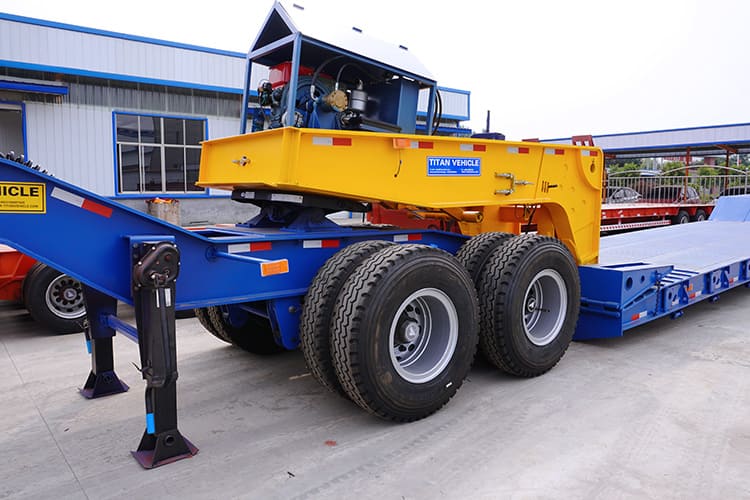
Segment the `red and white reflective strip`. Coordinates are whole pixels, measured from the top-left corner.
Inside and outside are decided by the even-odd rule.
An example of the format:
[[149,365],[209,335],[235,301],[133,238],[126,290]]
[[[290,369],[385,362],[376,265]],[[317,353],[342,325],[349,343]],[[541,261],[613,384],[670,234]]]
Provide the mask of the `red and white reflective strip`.
[[594,150],[581,150],[581,152],[582,156],[586,156],[597,157],[598,155],[598,151]]
[[642,311],[642,312],[634,314],[631,317],[631,321],[636,321],[641,319],[647,316],[648,314],[648,312],[646,311]]
[[564,155],[564,149],[558,148],[545,148],[545,149],[544,153],[548,155]]
[[486,145],[482,144],[461,144],[460,146],[460,150],[462,151],[477,152],[485,152],[486,150]]
[[340,240],[336,239],[329,239],[325,240],[303,240],[303,248],[307,249],[324,248],[338,248],[340,245]]
[[418,241],[422,239],[422,235],[420,234],[403,234],[401,235],[396,235],[393,237],[393,241],[397,243],[401,243],[411,241]]
[[508,153],[519,154],[529,154],[530,150],[530,148],[528,147],[524,147],[508,146],[507,151]]
[[728,281],[730,285],[731,284],[734,283],[736,280],[737,282],[738,277],[730,277]]
[[334,137],[312,136],[312,144],[322,146],[352,146],[352,139],[348,137]]
[[51,197],[101,216],[108,218],[110,218],[112,214],[112,209],[96,202],[92,201],[60,188],[56,186],[51,193]]
[[228,247],[227,252],[231,254],[253,252],[263,251],[267,251],[272,249],[272,242],[254,242],[250,243],[229,244]]
[[702,295],[702,291],[697,291],[689,295],[689,299],[691,299],[691,300]]
[[434,149],[434,143],[429,141],[417,141],[411,140],[406,148],[415,149]]

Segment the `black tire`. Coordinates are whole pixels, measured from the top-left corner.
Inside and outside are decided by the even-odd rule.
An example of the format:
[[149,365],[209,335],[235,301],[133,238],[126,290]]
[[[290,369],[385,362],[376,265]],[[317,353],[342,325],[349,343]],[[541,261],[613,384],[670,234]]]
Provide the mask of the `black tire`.
[[456,254],[456,258],[467,270],[473,281],[477,284],[482,274],[482,270],[493,250],[494,250],[508,241],[516,235],[510,233],[488,232],[472,237],[464,243]]
[[453,256],[441,250],[421,245],[396,245],[383,249],[369,257],[346,281],[336,303],[331,324],[331,351],[338,380],[350,398],[366,411],[389,420],[405,422],[421,419],[433,413],[445,405],[460,387],[470,368],[477,346],[478,307],[475,288],[468,273]]
[[693,218],[693,221],[697,222],[701,222],[707,220],[707,216],[706,212],[702,209],[697,209]]
[[232,343],[231,339],[227,336],[225,336],[218,331],[209,317],[208,308],[194,308],[195,316],[203,327],[207,331],[217,338],[223,341],[231,344]]
[[310,372],[320,383],[330,391],[345,395],[336,375],[330,350],[330,326],[336,300],[345,281],[364,260],[376,252],[394,243],[375,240],[355,243],[336,253],[321,267],[312,281],[304,300],[300,321],[300,347]]
[[684,210],[679,210],[678,214],[677,215],[673,217],[673,224],[685,224],[690,222],[690,217],[688,212]]
[[230,312],[227,306],[215,306],[206,308],[211,323],[217,332],[219,338],[227,337],[232,344],[250,353],[261,355],[269,355],[281,352],[285,349],[276,343],[271,325],[268,319],[248,313],[240,314],[233,318],[230,316]]
[[580,305],[580,281],[576,264],[570,251],[557,239],[538,235],[522,235],[512,240],[506,245],[494,251],[487,263],[479,294],[480,298],[480,347],[488,359],[499,368],[513,375],[524,377],[531,377],[543,374],[557,364],[567,350],[575,331]]
[[56,270],[38,261],[28,272],[23,282],[23,302],[33,319],[51,331],[57,334],[66,334],[82,332],[86,314],[82,286],[79,281]]

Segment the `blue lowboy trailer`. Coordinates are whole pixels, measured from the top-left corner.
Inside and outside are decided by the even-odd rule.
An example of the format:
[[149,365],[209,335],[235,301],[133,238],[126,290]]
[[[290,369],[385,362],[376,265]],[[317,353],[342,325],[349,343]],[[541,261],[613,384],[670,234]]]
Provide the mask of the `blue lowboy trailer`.
[[[117,330],[139,343],[146,386],[146,430],[135,457],[147,469],[195,454],[198,450],[177,431],[176,398],[175,310],[222,307],[230,325],[236,325],[238,314],[267,319],[273,328],[275,344],[286,349],[297,348],[304,299],[319,270],[344,250],[359,248],[364,244],[392,246],[439,248],[455,255],[468,238],[455,234],[436,231],[341,227],[325,224],[313,230],[291,231],[277,228],[216,226],[191,232],[139,212],[18,163],[0,158],[0,180],[4,186],[21,186],[38,197],[36,202],[27,202],[18,212],[0,211],[0,240],[80,280],[84,284],[89,322],[85,335],[93,366],[82,392],[87,397],[98,397],[128,390],[113,369],[112,338]],[[580,340],[621,336],[630,329],[664,316],[679,317],[686,307],[703,300],[716,300],[721,292],[750,283],[750,195],[721,198],[709,221],[647,230],[602,238],[599,264],[579,266],[581,289],[580,313],[574,339]],[[117,300],[136,306],[136,327],[117,318]],[[425,295],[425,304],[443,297]],[[405,370],[406,379],[418,372]],[[447,320],[435,314],[431,321]]]

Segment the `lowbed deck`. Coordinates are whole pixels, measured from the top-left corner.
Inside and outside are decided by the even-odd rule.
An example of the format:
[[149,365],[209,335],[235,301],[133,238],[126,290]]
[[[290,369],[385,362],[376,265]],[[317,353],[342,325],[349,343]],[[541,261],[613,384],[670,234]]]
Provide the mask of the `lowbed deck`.
[[717,295],[729,289],[750,283],[750,195],[721,199],[709,221],[657,228],[605,237],[601,239],[599,265],[580,266],[582,293],[581,313],[575,338],[579,340],[620,336],[627,330],[666,315],[680,317],[683,309],[694,303],[707,299],[715,300]]
[[695,272],[705,272],[739,260],[747,259],[750,254],[750,222],[705,221],[696,223],[676,225],[603,237],[600,243],[600,266],[610,266],[638,262],[660,265],[670,265],[680,269],[688,269]]

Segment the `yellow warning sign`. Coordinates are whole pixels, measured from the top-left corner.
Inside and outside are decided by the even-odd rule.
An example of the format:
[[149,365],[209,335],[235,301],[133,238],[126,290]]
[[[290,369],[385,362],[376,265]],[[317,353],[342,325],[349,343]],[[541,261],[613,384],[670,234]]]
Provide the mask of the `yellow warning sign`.
[[45,183],[16,182],[0,182],[0,212],[13,213],[46,213],[46,206]]

